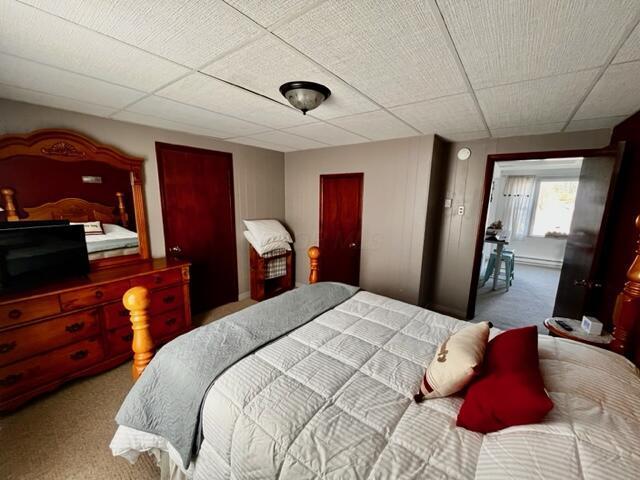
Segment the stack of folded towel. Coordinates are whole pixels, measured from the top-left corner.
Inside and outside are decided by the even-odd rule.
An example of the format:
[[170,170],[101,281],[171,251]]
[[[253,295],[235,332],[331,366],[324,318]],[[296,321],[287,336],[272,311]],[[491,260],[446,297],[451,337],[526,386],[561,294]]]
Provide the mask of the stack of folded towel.
[[[244,220],[244,224],[248,230],[244,232],[245,237],[260,256],[266,259],[276,256],[291,250],[291,244],[293,241],[289,233],[279,221],[275,220]],[[286,257],[280,257],[266,263],[265,279],[277,278],[286,275]]]

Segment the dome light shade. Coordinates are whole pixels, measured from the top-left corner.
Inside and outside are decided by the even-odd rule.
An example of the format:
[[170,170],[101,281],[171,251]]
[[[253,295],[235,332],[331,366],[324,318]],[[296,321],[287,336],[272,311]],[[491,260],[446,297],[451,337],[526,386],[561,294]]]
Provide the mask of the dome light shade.
[[317,83],[305,81],[296,81],[283,84],[279,89],[281,93],[290,103],[294,107],[302,111],[306,116],[306,112],[316,108],[331,95],[331,91],[323,85]]

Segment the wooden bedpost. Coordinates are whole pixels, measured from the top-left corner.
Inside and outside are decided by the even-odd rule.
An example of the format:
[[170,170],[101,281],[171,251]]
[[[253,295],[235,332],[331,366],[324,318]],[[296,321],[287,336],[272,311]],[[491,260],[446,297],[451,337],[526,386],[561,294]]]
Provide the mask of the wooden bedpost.
[[14,201],[14,197],[15,191],[11,188],[6,188],[0,189],[0,194],[2,195],[4,202],[4,208],[6,215],[7,221],[18,221],[19,219],[15,205]]
[[317,283],[319,279],[318,274],[319,270],[318,263],[319,263],[318,259],[320,255],[320,249],[316,246],[311,246],[308,250],[308,254],[310,261],[310,266],[309,283],[312,284]]
[[124,200],[124,194],[121,192],[116,192],[118,210],[120,219],[123,227],[128,228],[128,216],[125,205]]
[[[639,333],[640,325],[640,237],[639,239],[635,257],[627,273],[627,281],[622,291],[617,298],[613,314],[614,331],[613,332],[613,339],[610,345],[611,350],[623,355],[627,355],[631,354],[634,347],[635,337]],[[637,365],[640,365],[640,347],[636,346],[635,359]],[[635,225],[640,235],[640,215],[635,220]]]
[[123,297],[123,303],[126,309],[130,311],[130,320],[132,325],[133,333],[132,347],[134,354],[132,370],[132,376],[134,380],[137,380],[151,360],[154,354],[154,347],[149,328],[149,318],[148,309],[150,302],[149,292],[147,288],[140,286],[136,286],[128,290]]

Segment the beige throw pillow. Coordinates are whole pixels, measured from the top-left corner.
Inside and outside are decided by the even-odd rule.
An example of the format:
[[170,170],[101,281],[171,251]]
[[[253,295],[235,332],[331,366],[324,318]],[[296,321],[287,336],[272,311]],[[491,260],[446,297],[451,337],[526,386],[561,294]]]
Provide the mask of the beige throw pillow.
[[435,398],[449,396],[462,390],[471,380],[478,371],[482,364],[489,336],[489,331],[491,326],[489,322],[482,322],[477,324],[472,324],[453,334],[439,346],[435,357],[427,368],[420,386],[420,392],[413,397],[419,402],[427,398]]

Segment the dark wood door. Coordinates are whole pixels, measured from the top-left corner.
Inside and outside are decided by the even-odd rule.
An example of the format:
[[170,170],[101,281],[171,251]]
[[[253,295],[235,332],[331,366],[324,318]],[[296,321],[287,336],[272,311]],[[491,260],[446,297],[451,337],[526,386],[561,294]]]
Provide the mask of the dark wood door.
[[572,223],[566,246],[553,315],[570,318],[581,319],[584,314],[588,313],[589,305],[601,292],[601,279],[597,278],[599,257],[603,246],[602,240],[605,229],[608,209],[612,196],[616,174],[620,164],[621,152],[610,151],[612,153],[584,157],[581,170]]
[[320,175],[320,265],[319,276],[322,281],[337,281],[353,285],[359,285],[360,269],[363,183],[363,173],[351,173],[347,174]]
[[191,261],[191,304],[194,312],[201,312],[238,299],[238,289],[232,154],[161,143],[156,143],[166,250],[168,256],[174,256]]

